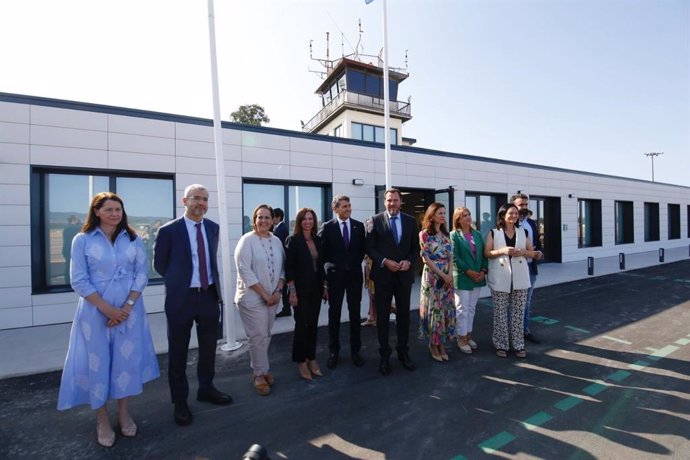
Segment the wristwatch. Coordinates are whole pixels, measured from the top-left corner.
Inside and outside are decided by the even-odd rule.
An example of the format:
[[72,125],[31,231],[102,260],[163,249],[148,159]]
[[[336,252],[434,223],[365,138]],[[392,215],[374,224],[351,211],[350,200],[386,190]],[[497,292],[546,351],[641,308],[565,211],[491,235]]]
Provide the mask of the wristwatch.
[[131,299],[129,299],[124,303],[129,306],[133,306],[135,303],[135,301]]

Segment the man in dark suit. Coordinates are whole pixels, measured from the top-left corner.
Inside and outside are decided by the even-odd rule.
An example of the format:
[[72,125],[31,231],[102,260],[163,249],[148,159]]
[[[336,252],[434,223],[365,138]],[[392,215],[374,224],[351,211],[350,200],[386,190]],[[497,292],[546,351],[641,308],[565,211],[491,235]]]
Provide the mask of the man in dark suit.
[[520,227],[526,229],[535,251],[537,251],[538,257],[533,259],[528,259],[531,286],[528,291],[525,308],[524,329],[524,336],[525,340],[537,344],[541,342],[531,333],[530,326],[531,304],[533,291],[536,281],[538,273],[538,267],[537,260],[543,258],[539,233],[536,222],[529,217],[531,213],[528,208],[529,204],[529,196],[519,191],[511,197],[511,202],[518,208]]
[[395,298],[396,307],[397,343],[396,349],[399,361],[408,370],[413,372],[416,368],[409,355],[408,341],[410,317],[410,305],[411,289],[415,275],[412,269],[420,251],[417,225],[413,217],[399,212],[402,203],[400,191],[394,188],[386,190],[384,197],[386,211],[372,217],[366,224],[367,235],[366,240],[366,252],[373,262],[370,276],[375,286],[375,298],[377,310],[377,328],[381,359],[379,369],[383,375],[389,375],[391,371],[390,362],[391,349],[388,341],[391,298]]
[[337,217],[323,224],[319,232],[322,243],[323,262],[325,266],[329,305],[329,345],[330,355],[326,365],[330,370],[338,365],[340,347],[339,334],[343,299],[346,294],[349,315],[350,341],[350,349],[352,360],[356,367],[360,367],[365,363],[359,352],[361,347],[360,324],[360,316],[363,280],[362,263],[365,253],[365,233],[363,223],[350,218],[351,214],[351,205],[349,197],[344,195],[336,195],[332,201],[332,208]]
[[208,191],[203,185],[196,184],[186,187],[182,200],[185,207],[185,214],[159,228],[154,250],[154,269],[163,276],[166,288],[165,309],[167,324],[169,355],[168,375],[172,401],[174,405],[174,421],[180,425],[189,425],[192,421],[192,414],[187,404],[189,389],[186,373],[187,358],[192,324],[196,322],[199,358],[197,368],[198,385],[197,400],[222,405],[233,403],[230,396],[217,390],[213,385],[215,370],[215,357],[222,300],[217,262],[217,253],[219,238],[219,225],[203,217],[208,209]]
[[[280,208],[273,208],[273,233],[281,242],[284,247],[285,241],[289,234],[288,227],[284,220],[284,211]],[[281,311],[276,314],[276,317],[282,317],[291,316],[291,308],[289,303],[287,286],[287,282],[283,288],[282,296],[283,302]]]

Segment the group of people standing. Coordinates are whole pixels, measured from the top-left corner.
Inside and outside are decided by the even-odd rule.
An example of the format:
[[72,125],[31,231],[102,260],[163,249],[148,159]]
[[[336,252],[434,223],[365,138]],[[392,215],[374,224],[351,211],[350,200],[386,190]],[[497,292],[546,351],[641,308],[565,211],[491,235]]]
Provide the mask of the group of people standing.
[[[331,203],[335,217],[319,227],[315,210],[303,207],[296,213],[294,229],[289,236],[281,217],[268,204],[260,204],[252,213],[250,230],[239,239],[234,256],[237,272],[235,302],[248,339],[252,385],[258,395],[269,395],[276,379],[271,372],[268,352],[274,319],[294,311],[293,359],[300,377],[308,381],[323,375],[316,358],[318,320],[322,301],[329,304],[329,355],[326,365],[330,370],[340,365],[340,322],[343,300],[347,298],[351,362],[359,368],[366,363],[361,353],[360,313],[363,281],[362,262],[367,255],[370,262],[369,279],[376,287],[373,295],[380,358],[379,370],[382,375],[390,375],[392,349],[389,342],[391,305],[395,304],[398,362],[410,372],[416,368],[409,354],[411,288],[415,278],[414,267],[421,254],[424,265],[420,295],[420,335],[427,340],[432,357],[439,361],[449,360],[444,344],[455,338],[462,352],[469,353],[478,346],[472,338],[473,317],[481,288],[488,279],[495,305],[493,342],[499,356],[505,357],[510,345],[524,358],[523,313],[531,288],[527,257],[537,260],[543,256],[532,246],[531,234],[518,225],[518,206],[511,203],[500,208],[496,227],[484,243],[480,233],[473,229],[469,209],[457,208],[453,214],[453,232],[447,232],[445,206],[436,202],[426,210],[421,233],[413,217],[401,212],[401,191],[391,188],[384,193],[385,210],[363,223],[352,218],[350,198],[337,194]],[[62,410],[86,403],[96,412],[98,444],[110,448],[117,438],[106,409],[108,400],[117,399],[118,431],[125,437],[137,436],[137,426],[128,411],[128,398],[142,392],[144,384],[160,375],[141,293],[147,284],[149,260],[141,239],[129,224],[122,199],[115,193],[102,192],[92,198],[86,222],[71,243],[70,283],[80,297],[71,331],[69,347],[62,376],[57,408]],[[194,417],[187,403],[189,389],[186,370],[191,328],[195,324],[198,342],[197,400],[220,405],[232,404],[232,397],[214,387],[216,345],[222,334],[222,298],[217,260],[220,226],[204,217],[208,209],[209,192],[202,184],[186,186],[183,196],[184,215],[161,226],[156,237],[152,264],[166,284],[165,310],[168,336],[168,379],[175,423],[190,425]]]
[[540,248],[536,225],[529,217],[528,196],[520,192],[498,210],[495,228],[489,231],[485,240],[474,227],[470,210],[465,207],[455,208],[452,218],[453,231],[446,228],[446,211],[444,205],[435,202],[425,211],[420,234],[421,256],[424,263],[420,292],[420,338],[427,341],[432,358],[440,363],[449,359],[445,344],[456,339],[460,352],[471,354],[478,347],[472,333],[475,314],[482,287],[489,285],[494,306],[492,341],[498,357],[505,358],[512,347],[518,358],[526,358],[525,339],[538,344],[538,339],[532,335],[529,326],[531,296],[537,273],[537,260],[544,258]]

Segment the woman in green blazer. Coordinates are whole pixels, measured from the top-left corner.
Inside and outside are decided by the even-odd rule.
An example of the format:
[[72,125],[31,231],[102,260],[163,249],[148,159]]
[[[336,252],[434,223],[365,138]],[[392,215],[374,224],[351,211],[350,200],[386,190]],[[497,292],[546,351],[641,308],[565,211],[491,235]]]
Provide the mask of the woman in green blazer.
[[477,348],[477,343],[471,337],[476,306],[479,299],[482,287],[486,285],[485,277],[488,271],[488,263],[484,255],[484,244],[481,234],[472,227],[472,218],[470,210],[464,207],[457,207],[453,214],[453,230],[451,234],[451,240],[453,247],[454,266],[453,271],[455,294],[455,301],[457,321],[458,347],[463,352],[469,354]]

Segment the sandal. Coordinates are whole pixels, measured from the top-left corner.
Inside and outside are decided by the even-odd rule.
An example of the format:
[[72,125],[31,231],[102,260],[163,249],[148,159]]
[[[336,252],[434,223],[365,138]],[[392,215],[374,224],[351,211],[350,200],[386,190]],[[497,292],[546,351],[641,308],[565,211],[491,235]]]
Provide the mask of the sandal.
[[270,392],[270,386],[266,381],[263,375],[253,376],[253,385],[257,393],[262,396],[267,396]]
[[439,353],[437,347],[433,345],[429,345],[429,349],[431,354],[432,359],[433,359],[439,362],[442,362],[443,360],[442,356]]
[[109,432],[103,433],[101,429],[101,425],[97,423],[97,443],[103,447],[109,448],[113,446],[116,438],[115,432],[111,428]]
[[120,433],[125,437],[129,438],[133,438],[136,436],[137,432],[137,428],[138,428],[135,422],[130,418],[129,419],[129,423],[125,425],[126,424],[119,423],[120,429]]
[[498,349],[496,351],[496,355],[501,358],[506,358],[507,356],[507,352],[506,350]]
[[263,375],[263,376],[266,381],[266,383],[270,386],[274,385],[275,380],[274,376],[270,373],[267,373]]
[[514,353],[516,353],[516,357],[519,358],[523,359],[526,358],[526,352],[523,348],[522,350],[518,350]]

